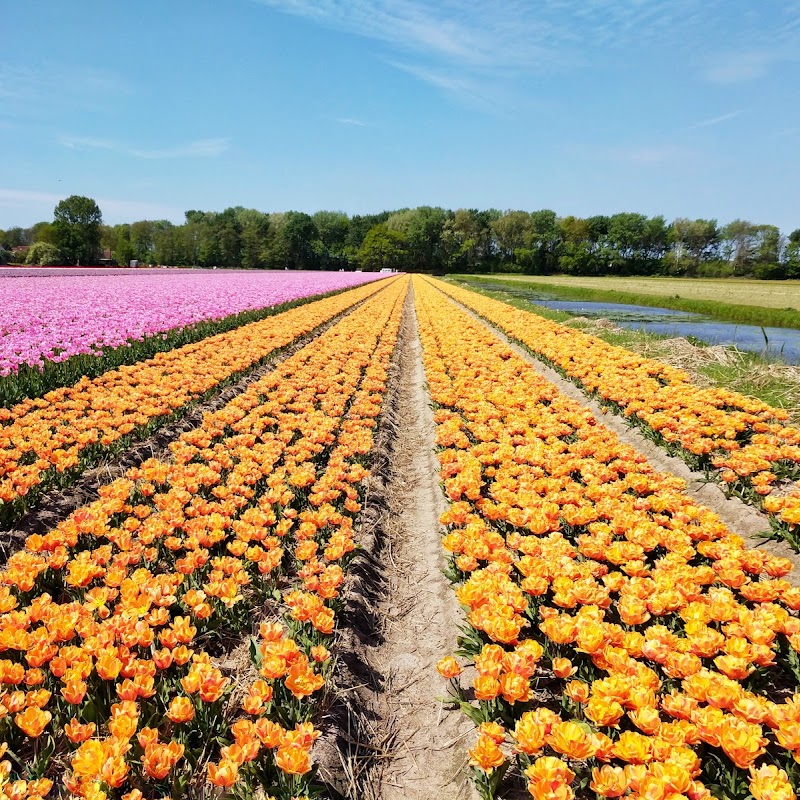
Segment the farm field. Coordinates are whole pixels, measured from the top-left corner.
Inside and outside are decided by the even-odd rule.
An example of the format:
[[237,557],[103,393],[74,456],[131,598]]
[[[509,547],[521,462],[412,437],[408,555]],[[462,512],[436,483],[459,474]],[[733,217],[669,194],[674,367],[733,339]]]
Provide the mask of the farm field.
[[679,297],[781,309],[790,308],[800,311],[800,284],[796,281],[773,281],[738,279],[716,279],[656,277],[579,277],[556,275],[541,275],[529,276],[508,274],[488,275],[475,276],[489,280],[493,278],[558,286],[575,286],[603,290],[611,290],[666,297],[681,296]]
[[[217,274],[189,284],[176,333],[200,320],[342,289],[117,366],[0,407],[0,792],[8,798],[333,798],[607,798],[773,800],[795,797],[800,781],[800,489],[800,433],[783,410],[727,390],[697,386],[680,370],[518,308],[426,276],[272,275],[221,297]],[[17,309],[34,304],[21,277],[1,286]],[[144,299],[163,278],[154,274],[116,288]],[[84,317],[73,319],[74,337],[93,336]]]
[[25,269],[21,278],[9,269],[0,272],[0,302],[4,310],[0,330],[0,378],[11,377],[0,395],[3,401],[41,394],[103,367],[134,362],[162,350],[241,325],[304,298],[336,291],[374,280],[376,276],[362,273],[201,272],[188,270],[145,271],[104,270],[106,274],[90,275],[65,268],[56,276],[53,269],[37,274]]

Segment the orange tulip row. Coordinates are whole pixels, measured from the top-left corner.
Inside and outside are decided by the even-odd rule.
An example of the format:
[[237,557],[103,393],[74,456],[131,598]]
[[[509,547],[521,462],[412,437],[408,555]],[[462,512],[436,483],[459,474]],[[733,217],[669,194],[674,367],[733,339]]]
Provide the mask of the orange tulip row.
[[590,335],[489,298],[437,281],[435,286],[479,314],[605,404],[644,429],[670,451],[683,457],[692,468],[708,471],[729,488],[771,514],[776,529],[800,549],[800,492],[772,494],[782,481],[800,479],[800,428],[786,425],[787,414],[760,401],[722,388],[701,388],[691,383],[685,372],[655,360],[644,357]]
[[[270,784],[281,799],[304,793],[315,731],[309,720],[330,659],[321,639],[333,631],[338,593],[353,544],[353,520],[360,508],[373,432],[386,388],[389,361],[397,337],[407,279],[392,281],[372,298],[175,442],[172,463],[152,459],[102,489],[100,499],[75,512],[48,534],[31,536],[0,573],[0,737],[9,757],[0,763],[0,793],[16,800],[46,796],[55,777],[74,796],[101,800],[111,795],[132,800],[186,792],[189,785]],[[264,644],[255,651],[261,675],[240,703],[220,655],[259,624],[266,602],[287,618],[284,625],[266,622],[260,628]],[[229,725],[241,705],[245,717]]]
[[39,398],[28,399],[9,409],[0,408],[0,521],[9,522],[39,493],[54,484],[63,484],[98,459],[109,448],[122,446],[131,434],[154,427],[245,370],[251,369],[269,356],[386,286],[382,281],[313,302],[218,335],[157,355],[149,360],[111,370],[91,380],[86,377],[73,386],[56,389]]
[[493,798],[507,775],[523,782],[536,800],[571,799],[581,786],[600,796],[660,800],[710,800],[712,795],[759,800],[793,798],[800,757],[800,616],[800,589],[786,579],[793,565],[786,559],[748,548],[714,514],[685,495],[680,479],[654,471],[641,456],[535,372],[529,364],[424,279],[414,279],[425,369],[434,404],[441,476],[450,506],[441,521],[448,527],[442,543],[451,556],[448,570],[469,623],[458,654],[441,659],[438,670],[451,680],[455,699],[479,726],[478,740],[469,752],[475,782],[483,797]]

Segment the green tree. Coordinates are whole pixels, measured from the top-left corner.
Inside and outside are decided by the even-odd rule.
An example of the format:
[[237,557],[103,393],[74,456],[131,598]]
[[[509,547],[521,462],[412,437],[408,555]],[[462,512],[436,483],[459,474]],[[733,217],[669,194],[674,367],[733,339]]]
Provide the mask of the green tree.
[[10,261],[11,253],[7,250],[0,246],[0,265],[7,265]]
[[350,225],[350,221],[346,213],[334,211],[318,211],[312,218],[317,231],[316,250],[321,269],[340,269],[349,265],[346,248]]
[[287,260],[287,266],[291,269],[314,269],[317,265],[317,257],[314,244],[319,237],[317,229],[311,216],[302,212],[290,211],[286,213],[285,223],[281,232],[286,246]]
[[97,203],[91,198],[74,195],[59,202],[54,211],[53,235],[54,243],[61,251],[67,264],[87,264],[98,263],[101,253],[101,235],[102,215]]
[[459,272],[477,272],[491,257],[492,235],[490,221],[487,212],[482,212],[475,209],[458,209],[445,223],[442,236],[448,270]]
[[240,207],[235,207],[235,212],[240,231],[240,262],[242,267],[246,269],[255,269],[262,268],[265,264],[265,248],[268,240],[270,223],[268,215],[254,209],[247,209]]
[[597,274],[597,267],[599,263],[593,252],[592,233],[589,221],[573,216],[568,216],[558,220],[558,226],[562,243],[561,254],[559,260],[559,269],[567,274],[582,275],[588,275]]
[[723,258],[732,264],[734,275],[739,276],[747,274],[751,268],[756,256],[759,236],[758,226],[746,220],[736,219],[724,227],[721,232]]
[[502,263],[509,265],[515,262],[515,251],[530,250],[533,239],[533,224],[530,213],[523,211],[507,211],[501,216],[492,222],[492,227],[498,252]]
[[16,226],[2,232],[2,236],[0,236],[0,245],[5,249],[10,250],[15,247],[31,245],[30,230]]
[[561,238],[557,223],[557,217],[555,212],[548,209],[533,212],[530,216],[531,222],[531,244],[532,256],[529,271],[534,274],[545,274],[557,271],[559,263],[559,253],[561,245]]
[[31,243],[40,242],[45,242],[51,244],[55,244],[55,233],[53,227],[53,223],[45,221],[35,223],[30,229],[30,237]]
[[25,263],[29,265],[46,266],[60,265],[65,262],[61,253],[57,247],[51,244],[43,242],[37,242],[30,246],[27,252]]
[[443,208],[422,206],[414,209],[408,209],[392,214],[386,222],[388,228],[402,234],[408,245],[408,270],[413,271],[431,272],[444,270],[446,266],[445,250],[442,238],[445,224],[449,215]]
[[375,226],[368,232],[359,250],[358,259],[363,268],[368,271],[377,271],[384,268],[388,268],[398,271],[403,269],[408,259],[409,250],[407,241],[401,232],[389,228],[387,224],[383,223]]
[[789,278],[800,278],[800,229],[797,229],[789,234],[788,239],[785,256],[786,268],[786,276]]

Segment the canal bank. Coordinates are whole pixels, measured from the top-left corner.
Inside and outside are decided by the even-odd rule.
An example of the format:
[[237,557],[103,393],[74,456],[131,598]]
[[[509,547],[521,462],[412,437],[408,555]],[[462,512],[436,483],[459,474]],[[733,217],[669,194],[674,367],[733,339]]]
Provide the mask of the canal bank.
[[[588,332],[608,342],[687,370],[695,384],[725,387],[755,397],[778,407],[785,408],[800,419],[800,330],[764,328],[734,324],[668,309],[639,306],[567,300],[533,290],[516,282],[478,280],[452,275],[448,281],[539,315]],[[752,350],[744,349],[748,343]]]

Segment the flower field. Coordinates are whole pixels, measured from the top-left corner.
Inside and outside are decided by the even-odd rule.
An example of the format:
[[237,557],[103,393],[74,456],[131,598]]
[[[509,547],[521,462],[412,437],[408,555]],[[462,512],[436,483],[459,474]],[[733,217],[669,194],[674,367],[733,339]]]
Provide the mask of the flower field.
[[783,481],[796,482],[800,476],[800,428],[784,424],[788,413],[732,391],[694,386],[682,371],[608,343],[590,335],[468,291],[442,284],[441,289],[498,327],[543,360],[642,429],[671,452],[681,455],[693,468],[703,470],[725,484],[730,492],[735,493],[771,514],[776,531],[800,550],[800,492],[774,492]]
[[370,284],[348,293],[331,297],[160,354],[148,360],[105,372],[93,380],[84,377],[75,384],[48,392],[44,397],[28,399],[0,412],[0,521],[10,521],[30,504],[30,497],[54,484],[62,485],[94,463],[105,452],[134,434],[150,430],[239,374],[258,365],[263,360],[376,291],[378,287]]
[[[589,387],[588,365],[593,363],[594,393],[658,430],[664,445],[693,445],[704,419],[709,471],[725,472],[751,446],[782,440],[781,462],[791,461],[791,430],[772,408],[698,389],[669,368],[584,342],[531,316],[433,279],[400,276],[354,288],[78,381],[2,409],[0,481],[6,532],[22,513],[163,423],[208,400],[235,376],[252,376],[236,394],[172,437],[165,448],[100,486],[94,498],[11,547],[0,569],[0,794],[12,800],[49,797],[134,800],[184,797],[295,800],[316,798],[477,797],[781,800],[794,797],[800,778],[800,590],[791,559],[754,547],[688,494],[683,480],[658,470],[497,336],[487,319]],[[428,526],[437,552],[425,579],[404,586],[392,543],[422,541],[423,530],[397,527],[392,488],[402,487],[401,503],[436,492]],[[358,708],[361,684],[396,693],[438,668],[450,691],[443,703],[432,695],[393,719],[376,708]],[[430,624],[430,602],[413,611],[425,594],[457,605],[450,638],[433,663],[412,660]],[[439,462],[419,484],[407,471],[402,442],[413,434]],[[397,423],[410,363],[424,373],[428,393]],[[416,774],[432,776],[414,787],[390,764],[419,730],[424,744],[410,753]],[[773,519],[789,524],[776,496],[755,491],[766,479],[738,474],[733,488],[760,496]],[[381,658],[381,625],[399,626],[405,650]],[[442,718],[467,720],[468,732],[434,744]],[[685,422],[670,440],[665,411],[642,411],[670,399],[669,413]],[[385,493],[373,491],[374,470],[388,462]],[[376,589],[353,600],[355,575]]]
[[57,386],[66,385],[91,370],[107,370],[110,356],[116,365],[132,363],[162,350],[235,327],[264,315],[266,309],[277,307],[311,296],[342,290],[376,279],[370,273],[308,272],[275,273],[265,272],[193,272],[183,270],[156,274],[87,276],[21,277],[0,281],[0,304],[4,310],[0,330],[0,378],[11,378],[0,383],[0,400],[7,402],[41,394]]
[[523,774],[533,798],[567,798],[587,789],[602,797],[714,797],[793,797],[788,775],[795,776],[795,694],[777,687],[797,685],[800,590],[786,579],[793,565],[787,560],[749,549],[714,516],[682,493],[680,481],[658,473],[583,410],[429,284],[419,284],[418,308],[426,369],[436,410],[439,458],[450,507],[443,520],[449,528],[443,544],[452,555],[451,576],[469,621],[457,655],[472,660],[471,675],[460,685],[461,664],[453,657],[440,661],[440,671],[454,682],[455,697],[480,728],[470,755],[477,783],[485,797],[493,796],[507,768]]
[[[323,687],[330,657],[326,645],[334,628],[338,593],[353,545],[353,518],[360,508],[364,456],[370,451],[398,329],[406,285],[402,280],[393,283],[251,386],[249,390],[174,442],[171,462],[151,460],[104,488],[97,501],[79,510],[45,536],[33,535],[2,571],[3,741],[13,759],[3,763],[15,798],[41,796],[52,790],[53,775],[60,776],[61,790],[87,799],[125,792],[129,797],[183,795],[203,784],[227,788],[236,783],[271,787],[280,797],[300,796],[310,765],[308,752],[317,735],[311,721],[315,694]],[[252,660],[233,680],[216,665],[222,654],[257,630],[250,649]]]

